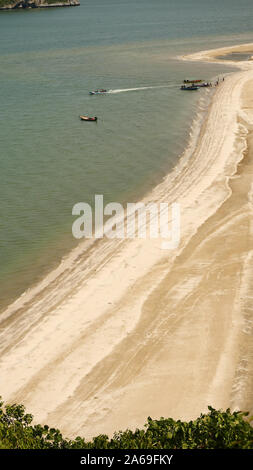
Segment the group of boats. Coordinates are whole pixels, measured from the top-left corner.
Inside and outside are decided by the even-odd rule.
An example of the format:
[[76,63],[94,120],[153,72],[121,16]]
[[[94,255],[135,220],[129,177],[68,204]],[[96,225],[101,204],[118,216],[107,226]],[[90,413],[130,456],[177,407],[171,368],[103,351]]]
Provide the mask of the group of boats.
[[[181,85],[181,90],[186,91],[192,91],[200,89],[198,88],[212,87],[212,83],[206,82],[205,82],[201,79],[190,80],[186,79],[184,79],[182,87]],[[89,92],[89,95],[102,95],[108,93],[108,90],[104,89],[97,89],[97,90]],[[96,116],[92,117],[80,115],[80,119],[83,121],[97,122],[98,118]]]
[[185,80],[183,81],[183,85],[181,86],[181,90],[186,91],[192,91],[200,89],[198,88],[212,87],[212,84],[208,82],[204,82],[203,80],[199,79],[197,80]]

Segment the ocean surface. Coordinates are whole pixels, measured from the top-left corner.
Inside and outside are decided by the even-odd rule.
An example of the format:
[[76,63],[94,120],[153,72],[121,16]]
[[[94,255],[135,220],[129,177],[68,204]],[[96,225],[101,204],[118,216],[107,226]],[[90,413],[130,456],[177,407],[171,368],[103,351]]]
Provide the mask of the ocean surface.
[[[209,80],[234,70],[223,65],[192,63],[178,60],[179,55],[202,50],[253,41],[253,12],[251,0],[211,0],[180,0],[81,0],[81,7],[20,11],[0,12],[0,215],[0,311],[51,270],[78,242],[72,237],[72,206],[80,200],[94,205],[94,194],[103,194],[105,202],[117,202],[136,201],[162,180],[175,165],[184,150],[195,127],[201,123],[211,92],[204,89],[195,93],[184,93],[179,90],[183,78],[201,78]],[[86,123],[79,120],[79,114],[98,115],[98,124]],[[104,96],[89,96],[89,90],[106,87],[111,92]]]

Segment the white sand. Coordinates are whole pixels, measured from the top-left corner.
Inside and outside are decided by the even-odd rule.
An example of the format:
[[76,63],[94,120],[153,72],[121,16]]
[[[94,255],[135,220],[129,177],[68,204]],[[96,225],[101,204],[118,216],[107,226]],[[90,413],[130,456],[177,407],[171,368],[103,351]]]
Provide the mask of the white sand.
[[[103,240],[90,247],[85,243],[69,255],[56,270],[7,309],[1,317],[0,342],[0,390],[4,400],[24,403],[37,421],[58,427],[68,436],[82,435],[88,437],[130,427],[142,426],[147,417],[169,416],[186,419],[195,417],[206,410],[209,404],[215,407],[249,408],[252,404],[252,376],[253,354],[251,343],[252,256],[253,152],[253,63],[233,63],[243,69],[228,76],[217,88],[193,154],[185,153],[176,168],[144,201],[177,202],[181,204],[181,244],[175,251],[160,250],[160,240]],[[191,55],[187,60],[215,60],[215,56],[244,47],[253,51],[253,44]]]

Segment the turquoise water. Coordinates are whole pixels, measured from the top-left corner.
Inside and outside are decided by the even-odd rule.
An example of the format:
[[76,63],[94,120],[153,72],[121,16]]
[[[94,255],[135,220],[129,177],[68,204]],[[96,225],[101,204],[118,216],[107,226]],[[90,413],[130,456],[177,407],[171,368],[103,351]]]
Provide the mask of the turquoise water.
[[[199,77],[207,80],[232,69],[212,64],[194,64],[177,60],[177,55],[204,49],[253,41],[252,25],[253,15],[250,1],[243,0],[239,3],[233,0],[217,1],[132,0],[94,1],[81,0],[81,6],[75,8],[0,12],[0,77],[1,81],[0,132],[0,206],[1,210],[0,229],[0,308],[3,308],[48,271],[77,243],[71,235],[72,207],[78,201],[93,203],[95,194],[104,194],[105,202],[114,201],[123,202],[138,199],[159,182],[174,166],[187,143],[192,120],[198,111],[200,98],[205,98],[206,90],[188,94],[180,92],[179,85],[185,77]],[[79,114],[98,115],[98,124],[80,122]],[[89,90],[103,87],[113,92],[105,96],[89,96]]]

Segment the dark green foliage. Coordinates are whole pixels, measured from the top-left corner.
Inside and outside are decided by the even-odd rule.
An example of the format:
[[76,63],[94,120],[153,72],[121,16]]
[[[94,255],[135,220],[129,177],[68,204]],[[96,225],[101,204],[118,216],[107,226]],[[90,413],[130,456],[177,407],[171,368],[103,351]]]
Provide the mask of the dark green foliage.
[[[35,4],[32,6],[36,6],[37,4],[38,8],[41,4],[49,4],[47,5],[60,3],[64,4],[69,2],[69,0],[36,0],[28,2],[28,1],[24,0],[23,2],[25,8],[25,4],[27,3],[27,7],[30,6],[32,5],[30,4]],[[0,8],[5,7],[7,7],[12,5],[16,5],[20,2],[17,0],[0,0]]]
[[24,405],[7,405],[5,408],[3,402],[0,402],[0,449],[46,449],[50,448],[59,449],[69,448],[74,449],[221,449],[228,448],[253,449],[253,429],[246,419],[248,413],[238,412],[231,413],[230,408],[224,412],[209,407],[209,413],[201,416],[194,421],[187,422],[177,421],[170,418],[157,420],[153,420],[149,417],[143,429],[115,433],[111,440],[105,435],[100,435],[87,442],[79,436],[74,440],[64,439],[59,430],[39,425],[32,425],[32,415],[25,413]]
[[51,429],[47,426],[31,425],[33,418],[32,414],[26,414],[25,409],[23,405],[7,405],[4,409],[3,402],[0,402],[0,449],[8,448],[17,449],[28,449],[51,448],[62,448],[66,446],[66,442],[59,431],[55,429]]
[[0,7],[3,7],[8,5],[12,5],[12,4],[16,3],[16,0],[0,0]]

